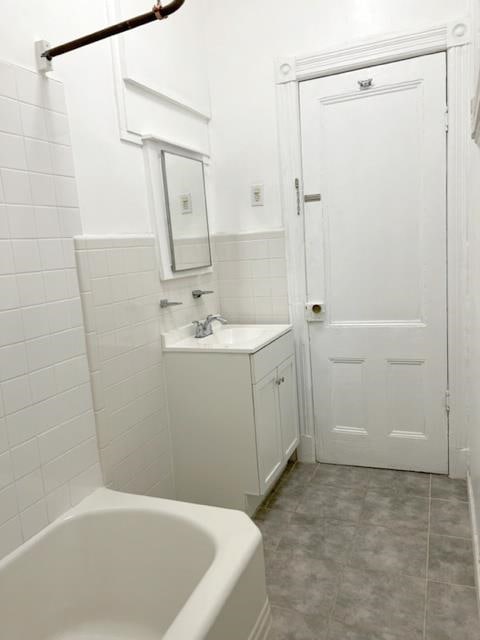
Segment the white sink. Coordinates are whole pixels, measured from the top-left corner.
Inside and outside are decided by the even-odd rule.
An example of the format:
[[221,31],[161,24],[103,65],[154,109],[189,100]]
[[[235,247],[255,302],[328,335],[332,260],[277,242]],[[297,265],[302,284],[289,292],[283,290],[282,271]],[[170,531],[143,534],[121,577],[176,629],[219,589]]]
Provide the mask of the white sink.
[[292,325],[219,325],[214,322],[213,335],[203,338],[195,338],[193,326],[189,326],[174,330],[162,336],[163,350],[169,352],[197,352],[254,353],[291,330]]

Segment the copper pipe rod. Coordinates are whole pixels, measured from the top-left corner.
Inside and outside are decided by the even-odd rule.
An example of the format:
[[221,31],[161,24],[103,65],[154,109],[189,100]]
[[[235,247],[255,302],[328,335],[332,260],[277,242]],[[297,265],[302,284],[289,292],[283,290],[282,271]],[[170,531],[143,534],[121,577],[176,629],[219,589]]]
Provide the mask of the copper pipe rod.
[[166,6],[155,5],[152,10],[146,13],[124,21],[83,37],[74,40],[65,44],[46,50],[41,56],[50,61],[55,57],[62,55],[69,52],[96,42],[144,25],[154,21],[164,19],[178,10],[184,4],[185,0],[174,0]]

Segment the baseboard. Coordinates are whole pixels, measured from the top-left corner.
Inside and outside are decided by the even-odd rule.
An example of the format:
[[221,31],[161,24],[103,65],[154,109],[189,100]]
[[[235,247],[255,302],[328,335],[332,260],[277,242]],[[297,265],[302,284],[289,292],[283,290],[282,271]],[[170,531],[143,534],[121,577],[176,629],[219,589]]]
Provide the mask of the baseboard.
[[316,463],[315,439],[310,435],[303,434],[300,436],[300,440],[298,450],[298,461],[306,463]]
[[479,535],[476,516],[476,505],[470,471],[467,471],[467,481],[469,502],[473,544],[474,558],[474,566],[477,600],[478,607],[480,613],[480,558]]
[[270,604],[268,598],[267,598],[258,619],[252,632],[248,640],[267,640],[271,627],[271,613]]

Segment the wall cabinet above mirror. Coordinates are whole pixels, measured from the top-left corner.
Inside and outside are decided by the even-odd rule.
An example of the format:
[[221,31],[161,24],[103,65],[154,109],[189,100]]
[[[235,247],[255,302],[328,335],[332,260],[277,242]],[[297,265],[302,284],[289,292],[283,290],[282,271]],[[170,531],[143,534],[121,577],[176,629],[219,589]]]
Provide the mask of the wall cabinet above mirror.
[[144,145],[150,209],[153,229],[156,236],[161,279],[166,280],[210,272],[212,267],[211,244],[208,216],[207,175],[207,158],[196,152],[152,138],[145,138]]

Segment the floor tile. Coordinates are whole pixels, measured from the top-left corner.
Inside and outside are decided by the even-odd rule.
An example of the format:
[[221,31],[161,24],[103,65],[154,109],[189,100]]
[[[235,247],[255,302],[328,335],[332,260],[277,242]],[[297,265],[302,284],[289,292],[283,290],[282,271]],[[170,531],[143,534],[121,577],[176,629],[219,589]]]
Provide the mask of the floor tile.
[[395,638],[403,638],[410,640],[422,640],[423,632],[425,602],[425,580],[401,575],[352,569],[346,569],[343,574],[333,615],[334,619],[365,634],[370,633],[367,637],[381,636],[387,634]]
[[471,529],[468,503],[432,499],[431,504],[430,525],[432,533],[440,535],[446,535],[464,537],[471,537]]
[[306,486],[291,484],[286,482],[279,485],[275,491],[271,495],[267,503],[267,508],[272,508],[285,511],[295,511],[306,489]]
[[359,526],[348,564],[356,569],[362,570],[383,571],[391,573],[402,573],[406,575],[426,578],[427,551],[428,533],[415,531],[398,533],[391,529],[373,526]]
[[329,486],[327,485],[314,486],[312,484],[307,487],[297,508],[297,512],[305,514],[319,516],[325,518],[345,521],[356,522],[359,520],[363,505],[366,490],[362,488]]
[[272,628],[267,640],[327,640],[328,619],[318,616],[304,616],[295,611],[272,606]]
[[414,497],[399,495],[384,495],[377,492],[373,489],[370,489],[367,494],[361,516],[362,523],[388,527],[404,531],[414,530],[427,531],[428,527],[429,499],[425,498]]
[[258,512],[253,520],[261,531],[265,550],[275,550],[279,544],[282,532],[285,526],[289,521],[293,513],[289,512],[263,509]]
[[320,558],[328,558],[341,563],[345,562],[351,551],[353,541],[355,536],[356,528],[353,523],[332,521],[301,514],[294,514],[284,529],[278,549],[280,551],[287,551],[293,549],[300,549],[307,554]]
[[312,484],[316,486],[325,485],[330,485],[344,487],[367,487],[369,482],[370,472],[369,468],[347,466],[328,464],[318,464],[316,472],[312,479]]
[[471,539],[455,538],[446,536],[430,535],[428,576],[430,580],[455,584],[459,585],[474,586],[473,549]]
[[446,500],[456,500],[466,502],[468,502],[468,497],[467,484],[465,480],[455,479],[451,479],[446,476],[440,476],[432,475],[432,490],[431,497]]
[[328,617],[332,610],[340,573],[340,565],[331,560],[316,558],[299,553],[282,551],[276,553],[274,558],[266,569],[268,593],[272,604],[284,608],[294,610],[304,615],[317,615]]
[[475,589],[451,585],[432,583],[428,583],[426,640],[480,640],[480,631],[477,607],[477,602]]
[[369,487],[373,489],[378,493],[385,495],[401,495],[406,496],[429,497],[430,491],[430,475],[428,474],[380,469],[370,469],[370,476]]
[[336,620],[331,620],[327,640],[405,640],[405,637],[401,631],[400,634],[387,631],[372,632],[371,630],[362,630],[354,627],[350,627]]

